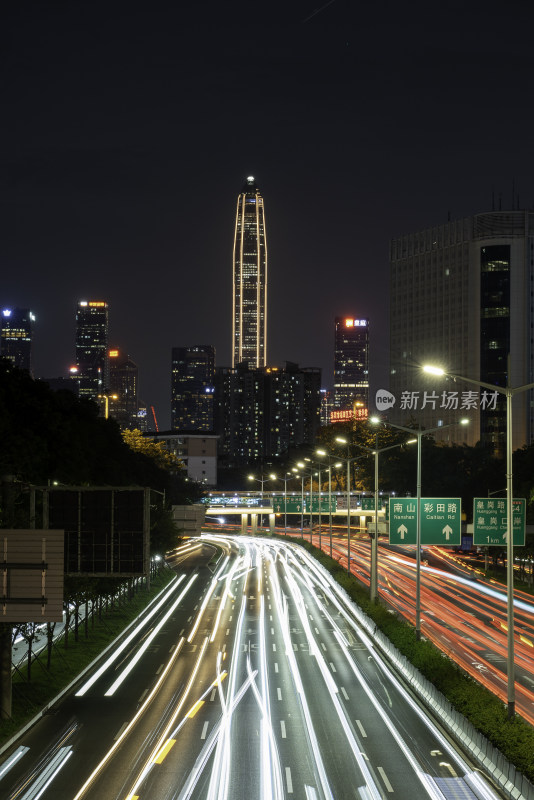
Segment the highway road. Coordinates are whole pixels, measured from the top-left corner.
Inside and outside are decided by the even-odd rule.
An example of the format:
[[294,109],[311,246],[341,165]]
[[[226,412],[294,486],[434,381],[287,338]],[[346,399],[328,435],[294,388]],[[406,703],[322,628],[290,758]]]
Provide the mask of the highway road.
[[[421,634],[431,640],[465,670],[505,702],[507,698],[507,608],[506,587],[492,580],[485,580],[481,571],[467,566],[449,550],[433,547],[426,548],[421,568]],[[514,652],[517,713],[534,726],[534,602],[532,596],[516,589],[514,593]],[[380,599],[415,626],[415,555],[412,548],[391,547],[381,539],[378,550],[378,588]],[[369,585],[370,551],[369,539],[354,538],[351,543],[351,570],[364,585]],[[333,556],[347,568],[347,540],[338,536],[333,538]],[[330,551],[329,538],[322,534],[321,545],[325,553]],[[319,537],[315,532],[312,542],[319,547]]]
[[12,800],[109,800],[201,800],[311,800],[447,798],[491,800],[500,796],[443,735],[386,666],[367,635],[358,627],[349,602],[302,548],[276,540],[208,535],[169,556],[178,577],[123,644],[114,647],[108,658],[0,758],[0,797]]

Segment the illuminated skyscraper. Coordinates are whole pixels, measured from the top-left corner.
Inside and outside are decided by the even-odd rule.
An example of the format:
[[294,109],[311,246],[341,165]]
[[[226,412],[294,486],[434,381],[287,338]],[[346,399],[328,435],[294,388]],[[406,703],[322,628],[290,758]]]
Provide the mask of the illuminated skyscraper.
[[138,427],[138,387],[139,373],[138,366],[126,355],[122,353],[117,349],[109,349],[109,415],[115,419],[122,429],[133,429]]
[[13,308],[3,308],[1,319],[0,356],[12,362],[15,367],[26,370],[31,373],[31,357],[32,329],[35,318],[33,314],[29,309]]
[[365,319],[358,319],[350,317],[335,317],[335,352],[334,375],[334,405],[336,409],[353,410],[355,403],[360,404],[363,409],[368,409],[369,395],[369,321]]
[[80,301],[77,306],[76,319],[76,362],[80,396],[96,400],[99,394],[108,389],[109,383],[108,337],[108,304],[103,301]]
[[237,202],[233,263],[233,335],[232,363],[233,367],[242,362],[247,362],[251,368],[266,366],[267,320],[267,252],[264,209],[263,199],[256,184],[254,177],[248,177]]

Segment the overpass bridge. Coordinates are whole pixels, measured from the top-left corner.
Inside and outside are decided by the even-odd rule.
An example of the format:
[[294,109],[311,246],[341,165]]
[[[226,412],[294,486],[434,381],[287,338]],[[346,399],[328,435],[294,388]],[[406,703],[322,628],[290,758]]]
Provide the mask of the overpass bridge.
[[[205,509],[206,517],[239,516],[241,520],[241,529],[244,534],[250,526],[253,534],[257,529],[259,519],[268,515],[270,532],[274,531],[276,517],[283,517],[286,524],[288,519],[300,518],[301,527],[304,527],[304,516],[308,521],[307,527],[313,527],[314,517],[318,523],[320,518],[347,519],[347,498],[346,493],[317,493],[289,493],[285,494],[244,492],[227,493],[213,492],[202,499]],[[350,501],[350,517],[356,527],[366,527],[366,518],[370,518],[374,526],[375,513],[374,506],[374,496],[351,492]],[[387,498],[380,498],[384,504],[378,511],[378,524],[385,523]]]

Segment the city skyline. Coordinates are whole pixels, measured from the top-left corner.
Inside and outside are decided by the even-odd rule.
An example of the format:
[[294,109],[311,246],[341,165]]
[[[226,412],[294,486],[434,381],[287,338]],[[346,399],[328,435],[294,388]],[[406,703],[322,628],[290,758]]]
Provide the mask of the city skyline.
[[260,13],[238,2],[223,8],[215,4],[151,12],[134,1],[125,13],[98,6],[55,9],[37,3],[30,14],[15,6],[5,14],[4,107],[0,174],[2,305],[31,308],[35,315],[33,356],[35,377],[63,376],[74,361],[75,307],[83,297],[104,298],[109,305],[109,342],[129,354],[139,368],[139,396],[155,408],[161,428],[170,428],[170,355],[173,347],[202,341],[214,346],[217,365],[231,365],[232,256],[236,187],[253,174],[268,202],[269,300],[268,364],[282,366],[287,360],[322,369],[324,387],[332,387],[334,357],[331,331],[336,316],[358,315],[370,320],[370,395],[389,381],[389,242],[405,234],[500,208],[534,207],[534,187],[530,135],[532,110],[527,101],[533,59],[528,35],[534,12],[529,8],[482,3],[451,7],[435,26],[424,4],[358,8],[346,0],[338,0],[319,10],[300,0],[289,8],[271,4]]

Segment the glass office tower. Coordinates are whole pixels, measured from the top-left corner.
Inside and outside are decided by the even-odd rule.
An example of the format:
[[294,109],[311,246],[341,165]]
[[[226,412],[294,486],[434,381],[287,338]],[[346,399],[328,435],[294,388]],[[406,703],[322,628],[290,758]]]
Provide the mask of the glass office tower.
[[15,308],[3,308],[1,322],[0,353],[1,357],[8,359],[15,367],[32,372],[31,359],[32,332],[35,317],[29,309]]
[[77,377],[79,384],[79,396],[97,400],[98,396],[109,388],[108,331],[108,304],[103,301],[80,301],[77,306],[76,319],[76,355]]
[[265,227],[264,202],[254,178],[248,177],[241,193],[238,198],[235,229],[233,263],[233,294],[232,367],[245,361],[253,368],[266,366],[267,314],[267,249]]

